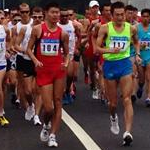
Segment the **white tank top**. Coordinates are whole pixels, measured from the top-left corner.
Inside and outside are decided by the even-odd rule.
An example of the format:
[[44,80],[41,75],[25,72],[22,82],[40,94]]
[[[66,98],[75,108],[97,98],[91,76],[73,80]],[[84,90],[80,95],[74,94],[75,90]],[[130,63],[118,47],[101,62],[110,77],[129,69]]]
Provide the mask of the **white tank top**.
[[0,66],[5,66],[7,64],[6,61],[5,52],[6,54],[6,34],[4,26],[0,25]]
[[69,54],[74,54],[75,48],[75,40],[76,42],[75,33],[75,29],[73,25],[72,21],[69,20],[68,24],[63,25],[63,24],[58,23],[58,24],[62,29],[63,30],[69,34]]
[[[33,19],[30,19],[29,23],[27,24],[23,24],[20,22],[17,23],[17,33],[18,35],[22,27],[28,28],[29,25],[30,27],[33,23]],[[19,55],[23,56],[23,53],[22,52],[18,52],[18,56]],[[22,44],[21,42],[21,46],[22,48]],[[24,36],[24,38],[25,38],[25,37]],[[24,40],[23,39],[23,41],[24,41]]]
[[23,49],[23,50],[25,53],[23,53],[23,58],[27,60],[31,60],[31,58],[26,54],[28,43],[31,35],[32,27],[33,26],[29,25],[26,27],[26,29],[23,41],[22,40],[21,46]]

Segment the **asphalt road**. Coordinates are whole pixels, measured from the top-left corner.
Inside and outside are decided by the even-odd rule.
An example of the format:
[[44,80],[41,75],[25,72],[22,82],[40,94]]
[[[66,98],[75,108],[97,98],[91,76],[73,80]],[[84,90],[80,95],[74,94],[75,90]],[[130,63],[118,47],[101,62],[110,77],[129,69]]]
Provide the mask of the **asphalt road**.
[[[102,150],[125,150],[123,149],[132,150],[150,150],[150,108],[146,108],[144,104],[142,99],[137,101],[134,105],[134,114],[133,135],[134,139],[133,144],[129,147],[122,147],[122,136],[124,131],[123,120],[123,108],[121,102],[121,98],[118,107],[119,124],[121,129],[120,133],[117,137],[110,132],[110,126],[109,115],[107,106],[103,105],[99,100],[93,100],[91,97],[92,92],[90,90],[89,86],[85,85],[83,82],[82,70],[79,75],[80,77],[77,84],[77,97],[75,101],[72,105],[68,105],[64,106],[64,110],[81,126],[84,130],[96,143]],[[39,138],[39,136],[42,126],[38,127],[34,126],[32,121],[29,122],[24,120],[24,113],[22,110],[18,110],[13,107],[12,106],[8,98],[7,97],[5,108],[7,118],[10,120],[10,124],[8,128],[0,128],[0,150],[43,150],[54,149],[47,147],[46,143],[42,143]],[[86,150],[85,146],[82,144],[76,136],[63,121],[58,136],[59,147],[56,149],[61,150]],[[95,150],[94,148],[87,150]]]

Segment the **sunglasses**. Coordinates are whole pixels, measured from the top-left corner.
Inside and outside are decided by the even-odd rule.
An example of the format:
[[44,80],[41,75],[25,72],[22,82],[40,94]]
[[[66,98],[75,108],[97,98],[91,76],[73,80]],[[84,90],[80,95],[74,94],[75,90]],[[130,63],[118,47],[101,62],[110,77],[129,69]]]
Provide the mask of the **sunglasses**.
[[43,19],[43,16],[32,16],[33,19]]
[[28,14],[30,12],[28,11],[20,11],[21,14],[26,14],[24,13]]
[[14,19],[13,21],[17,22],[21,21],[21,19]]
[[68,17],[68,15],[61,15],[61,17]]

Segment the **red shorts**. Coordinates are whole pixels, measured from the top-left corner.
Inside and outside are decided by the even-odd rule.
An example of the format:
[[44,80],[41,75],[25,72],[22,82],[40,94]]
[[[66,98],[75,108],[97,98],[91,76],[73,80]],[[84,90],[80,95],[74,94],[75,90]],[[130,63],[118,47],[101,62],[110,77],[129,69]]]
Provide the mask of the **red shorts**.
[[51,68],[52,67],[46,68],[44,67],[36,69],[36,74],[37,72],[36,79],[37,85],[40,86],[51,84],[53,84],[54,81],[58,79],[64,78],[66,74],[66,71],[65,70],[61,70],[60,65],[59,67]]

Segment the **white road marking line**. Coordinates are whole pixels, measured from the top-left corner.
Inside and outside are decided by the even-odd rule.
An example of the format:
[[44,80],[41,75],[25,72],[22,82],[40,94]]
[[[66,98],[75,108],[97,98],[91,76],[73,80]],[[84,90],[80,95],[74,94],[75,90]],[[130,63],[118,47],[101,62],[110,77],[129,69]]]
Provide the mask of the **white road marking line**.
[[102,150],[94,141],[83,129],[68,113],[63,109],[62,110],[62,119],[73,132],[77,137],[80,141],[85,147],[87,150]]

